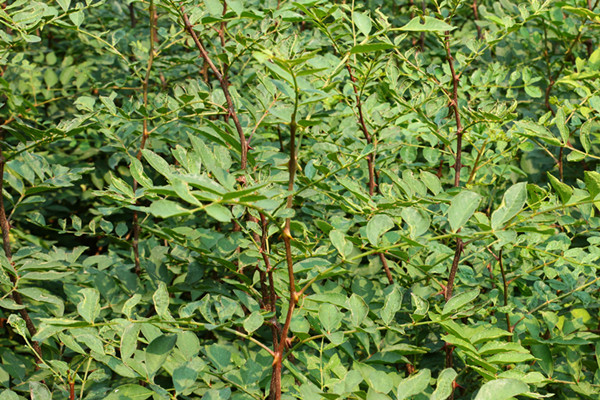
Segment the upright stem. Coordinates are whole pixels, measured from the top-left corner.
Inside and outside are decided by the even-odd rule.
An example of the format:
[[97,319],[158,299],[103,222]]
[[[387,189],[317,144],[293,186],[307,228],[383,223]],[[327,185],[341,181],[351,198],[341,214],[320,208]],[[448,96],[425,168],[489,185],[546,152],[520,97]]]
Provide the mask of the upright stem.
[[[155,54],[154,50],[154,46],[156,34],[156,14],[153,0],[150,0],[149,10],[150,32],[150,43],[147,70],[142,84],[143,98],[143,102],[145,109],[147,109],[148,101],[148,89],[151,70]],[[139,254],[139,238],[141,231],[141,227],[139,223],[139,216],[137,211],[133,211],[133,234],[132,245],[134,254],[135,272],[138,276],[141,272],[141,266]],[[147,140],[149,136],[147,115],[145,114],[142,125],[142,136],[139,149],[136,156],[139,161],[142,157],[142,150],[145,148]],[[136,192],[138,187],[138,183],[134,178],[133,183],[133,191]]]
[[458,92],[459,78],[455,71],[454,64],[454,60],[451,54],[450,45],[450,34],[447,30],[446,35],[445,46],[446,50],[447,60],[451,73],[453,87],[451,104],[450,105],[454,113],[457,131],[456,132],[457,143],[455,161],[454,167],[455,171],[454,187],[460,187],[460,174],[462,166],[461,160],[462,156],[462,146],[463,128],[461,123],[461,119],[458,106]]
[[[373,144],[373,139],[371,134],[369,132],[364,117],[360,95],[357,86],[357,80],[353,73],[352,69],[349,63],[347,63],[346,67],[349,73],[350,78],[353,84],[354,93],[355,93],[359,125],[368,144]],[[373,196],[377,185],[376,181],[375,160],[375,153],[373,152],[367,156],[369,180],[368,187],[370,196]],[[393,278],[387,261],[383,253],[379,253],[379,257],[387,277],[389,284],[393,284]]]
[[[364,117],[360,95],[358,91],[357,84],[357,80],[353,73],[351,66],[347,62],[346,67],[349,73],[356,99],[359,126],[368,144],[373,144],[373,140],[371,135],[368,130]],[[376,178],[375,169],[375,156],[373,152],[367,157],[369,180],[368,187],[370,196],[373,196],[375,191],[376,183],[375,176]]]
[[[273,372],[270,389],[270,400],[281,400],[281,377],[284,352],[287,342],[287,337],[294,309],[298,301],[298,292],[296,291],[291,244],[291,219],[289,216],[285,221],[283,232],[283,237],[285,249],[285,254],[289,283],[289,300],[287,313],[284,325],[283,325],[279,341],[275,349],[275,354],[273,364]],[[294,108],[290,123],[290,137],[289,150],[288,173],[288,195],[286,204],[286,208],[291,209],[293,205],[294,194],[293,193],[297,163],[296,156],[296,135],[297,127],[296,118],[299,96],[297,85],[294,74],[295,98]]]
[[245,171],[247,164],[247,154],[248,148],[246,139],[241,125],[228,87],[229,87],[228,82],[226,78],[213,62],[207,52],[203,44],[194,31],[189,19],[182,5],[181,10],[183,21],[186,29],[192,38],[196,46],[200,52],[201,56],[208,65],[217,79],[225,96],[228,107],[228,112],[233,121],[240,140],[241,150],[241,169]]
[[[458,104],[458,93],[459,77],[456,73],[454,66],[454,60],[451,53],[450,44],[450,31],[445,32],[445,40],[446,58],[450,69],[452,81],[452,97],[450,107],[452,108],[455,118],[457,143],[454,168],[455,172],[454,187],[460,187],[460,174],[462,165],[461,161],[462,155],[462,143],[463,129]],[[461,238],[456,238],[456,247],[454,256],[445,291],[445,301],[448,302],[452,296],[455,277],[463,250],[464,244]],[[451,368],[453,364],[452,354],[453,350],[452,346],[446,345],[446,368]],[[454,398],[454,390],[450,396],[450,400]]]
[[475,23],[477,31],[477,37],[480,41],[483,38],[482,33],[481,27],[475,22],[479,20],[478,11],[478,5],[477,0],[473,0],[472,6],[474,18]]
[[130,19],[131,27],[134,28],[135,28],[137,22],[136,19],[135,12],[135,8],[133,3],[130,3],[129,6]]
[[[4,204],[3,184],[4,182],[4,171],[6,160],[3,154],[2,146],[0,144],[0,226],[2,233],[2,242],[5,255],[9,262],[12,264],[12,254],[10,244],[10,225],[6,215]],[[30,317],[28,312],[25,308],[18,311],[25,322],[27,330],[32,337],[38,332]],[[18,277],[11,274],[9,274],[14,288],[10,296],[19,305],[24,305],[20,294],[17,289]],[[31,340],[32,346],[36,353],[35,355],[37,363],[41,363],[42,351],[38,342]],[[3,131],[0,127],[0,140],[3,140]]]

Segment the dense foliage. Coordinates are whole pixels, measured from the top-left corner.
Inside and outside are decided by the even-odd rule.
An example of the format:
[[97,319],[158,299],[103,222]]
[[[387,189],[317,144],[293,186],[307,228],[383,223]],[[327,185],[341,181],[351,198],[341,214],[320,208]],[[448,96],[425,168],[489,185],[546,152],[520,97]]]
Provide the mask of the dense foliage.
[[0,11],[0,124],[0,226],[3,236],[0,276],[0,399],[303,399],[462,399],[495,400],[515,398],[597,399],[600,392],[599,260],[600,58],[598,1],[392,0],[184,0],[16,0],[3,2]]

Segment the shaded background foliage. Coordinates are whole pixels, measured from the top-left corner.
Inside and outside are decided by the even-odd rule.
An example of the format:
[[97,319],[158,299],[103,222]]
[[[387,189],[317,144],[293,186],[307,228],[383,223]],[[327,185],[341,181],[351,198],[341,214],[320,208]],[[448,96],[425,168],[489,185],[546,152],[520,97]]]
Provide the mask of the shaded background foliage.
[[[281,398],[320,399],[414,399],[544,397],[597,399],[599,383],[597,260],[600,256],[596,197],[600,192],[598,133],[599,98],[598,2],[574,1],[266,1],[90,1],[5,1],[0,12],[0,63],[2,151],[5,251],[0,272],[1,398],[135,399],[152,398],[258,399]],[[185,27],[184,11],[201,46]]]

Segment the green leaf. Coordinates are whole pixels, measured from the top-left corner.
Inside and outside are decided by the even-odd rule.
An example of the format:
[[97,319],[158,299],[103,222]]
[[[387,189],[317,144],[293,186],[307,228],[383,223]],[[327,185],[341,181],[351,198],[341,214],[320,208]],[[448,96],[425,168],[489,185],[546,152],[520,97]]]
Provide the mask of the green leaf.
[[171,315],[169,311],[169,304],[170,302],[169,295],[166,284],[161,281],[158,286],[157,290],[155,292],[152,297],[155,309],[158,316],[162,319],[166,321],[173,321],[173,317]]
[[531,85],[526,85],[525,84],[524,89],[527,95],[534,98],[541,98],[543,94],[541,89],[539,87]]
[[364,323],[369,311],[369,307],[362,297],[355,293],[354,292],[348,300],[348,307],[351,313],[350,317],[354,326],[357,327]]
[[338,251],[343,258],[349,255],[352,249],[352,245],[346,241],[345,234],[338,230],[333,230],[329,232],[329,237],[331,242]]
[[571,197],[573,193],[573,189],[569,186],[565,184],[560,181],[549,172],[547,172],[548,178],[552,186],[558,194],[562,204],[566,204]]
[[134,323],[129,323],[124,329],[121,337],[120,350],[121,360],[126,364],[128,360],[134,353],[137,348],[138,339],[138,335],[140,330],[140,324]]
[[18,396],[17,393],[9,389],[6,389],[1,392],[0,393],[0,398],[4,400],[21,400],[24,398]]
[[535,359],[535,357],[528,353],[516,352],[513,351],[509,352],[505,352],[496,354],[486,359],[487,362],[495,364],[506,364],[521,363]]
[[372,28],[372,23],[370,17],[362,12],[354,11],[353,14],[353,21],[356,26],[363,35],[368,36]]
[[147,374],[150,379],[152,379],[164,364],[169,354],[175,345],[177,340],[177,335],[165,335],[163,334],[152,340],[145,350],[145,365]]
[[190,214],[190,210],[183,207],[178,203],[170,200],[162,199],[153,202],[148,209],[151,214],[157,217],[165,219],[170,217],[186,215]]
[[562,107],[559,107],[556,113],[555,122],[555,123],[560,133],[563,143],[568,143],[570,134],[569,135],[569,130],[567,126],[566,125],[566,120],[564,111]]
[[429,303],[425,300],[416,294],[411,292],[412,302],[415,308],[414,312],[411,314],[411,318],[416,322],[420,321],[426,316],[429,309]]
[[206,347],[206,353],[210,361],[212,361],[219,370],[223,370],[229,367],[232,363],[231,356],[231,351],[226,347],[220,344],[213,344]]
[[148,149],[143,149],[142,152],[143,155],[146,160],[153,168],[164,176],[168,178],[172,175],[169,165],[162,157]]
[[524,182],[520,182],[510,187],[505,193],[501,204],[497,210],[493,212],[491,220],[492,228],[495,230],[500,228],[520,212],[524,205],[527,199],[527,184]]
[[482,386],[475,398],[475,400],[506,400],[518,395],[521,395],[529,392],[529,388],[527,384],[515,379],[499,379],[488,382]]
[[79,11],[72,12],[68,14],[70,19],[78,29],[81,25],[84,19],[84,14],[82,10],[77,10]]
[[249,334],[252,333],[258,329],[262,326],[264,322],[264,318],[260,312],[261,311],[254,311],[244,320],[243,325],[244,328]]
[[420,210],[410,207],[412,208],[404,208],[401,214],[402,217],[406,222],[409,226],[410,237],[414,239],[426,233],[429,228],[430,223],[430,219],[425,213]]
[[229,208],[217,203],[213,203],[205,207],[205,211],[212,217],[221,222],[230,222],[233,217]]
[[142,297],[139,293],[137,293],[127,300],[123,306],[122,313],[126,315],[129,318],[133,317],[132,316],[132,312],[134,307],[141,301]]
[[145,387],[135,384],[126,384],[118,387],[109,393],[105,400],[144,400],[153,395],[153,391]]
[[223,6],[221,1],[219,0],[204,0],[206,7],[212,17],[221,17],[223,12]]
[[91,288],[86,288],[81,291],[81,295],[83,296],[83,300],[78,303],[77,307],[78,313],[83,317],[86,322],[93,324],[95,320],[98,316],[100,312],[99,298],[99,294],[98,290]]
[[399,385],[397,391],[397,399],[400,400],[408,399],[420,393],[421,393],[429,387],[429,382],[431,378],[431,371],[428,369],[424,369],[409,377],[402,380]]
[[476,299],[480,292],[479,288],[477,288],[472,290],[461,293],[452,297],[444,306],[442,314],[446,315],[458,310],[475,299]]
[[452,392],[453,383],[457,375],[456,371],[451,368],[447,368],[442,371],[439,375],[437,381],[437,386],[435,390],[432,394],[429,400],[444,400],[448,399]]
[[94,110],[94,106],[96,99],[88,96],[81,96],[77,98],[73,104],[80,110],[85,111],[93,112]]
[[370,219],[366,227],[367,237],[369,241],[373,246],[377,246],[380,237],[386,232],[391,229],[395,226],[394,222],[392,218],[385,214],[379,214]]
[[71,0],[57,0],[57,1],[61,7],[65,12],[68,11],[68,10],[70,6]]
[[395,285],[390,294],[385,297],[385,302],[383,307],[381,310],[381,317],[385,325],[390,325],[394,318],[397,311],[399,311],[402,305],[402,301],[403,295],[400,289]]
[[193,362],[188,362],[174,369],[172,376],[173,384],[175,389],[178,394],[183,392],[188,389],[194,387],[198,378],[198,373]]
[[324,303],[320,305],[318,313],[319,320],[324,330],[328,333],[334,332],[340,327],[343,315],[338,309],[335,305],[328,303]]
[[386,50],[394,48],[395,47],[391,44],[379,42],[380,43],[375,43],[359,44],[352,47],[349,54],[359,54],[372,52]]
[[29,382],[29,389],[31,397],[31,400],[52,400],[52,395],[50,391],[47,386],[39,382]]
[[[552,376],[554,372],[554,357],[553,357],[549,347],[547,344],[535,344],[531,346],[531,351],[534,356],[538,359],[538,363],[544,373],[548,376]],[[596,347],[596,355],[598,352],[600,347]]]
[[422,17],[416,17],[399,29],[402,31],[431,32],[440,32],[451,31],[457,28],[454,27],[441,20],[427,16]]
[[0,308],[2,308],[12,310],[20,310],[26,308],[26,306],[17,304],[12,298],[3,298],[5,299],[0,299]]
[[600,173],[593,171],[584,171],[584,179],[586,187],[593,199],[600,193]]
[[470,218],[478,208],[482,198],[479,194],[469,191],[464,190],[452,199],[450,207],[448,209],[448,217],[452,231],[456,233]]
[[442,188],[440,180],[437,176],[427,171],[421,171],[420,173],[420,177],[423,182],[431,192],[435,195],[439,194],[442,190]]

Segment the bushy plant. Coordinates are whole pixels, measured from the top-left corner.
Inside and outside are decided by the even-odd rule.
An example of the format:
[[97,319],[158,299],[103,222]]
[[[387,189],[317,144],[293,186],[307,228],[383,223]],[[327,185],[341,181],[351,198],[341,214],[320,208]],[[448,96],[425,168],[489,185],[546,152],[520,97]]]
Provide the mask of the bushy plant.
[[304,399],[424,399],[597,398],[600,391],[597,263],[600,258],[599,173],[600,62],[598,1],[425,0],[421,1],[236,0],[52,1],[6,0],[0,11],[0,178],[0,224],[3,240],[0,275],[0,399]]

